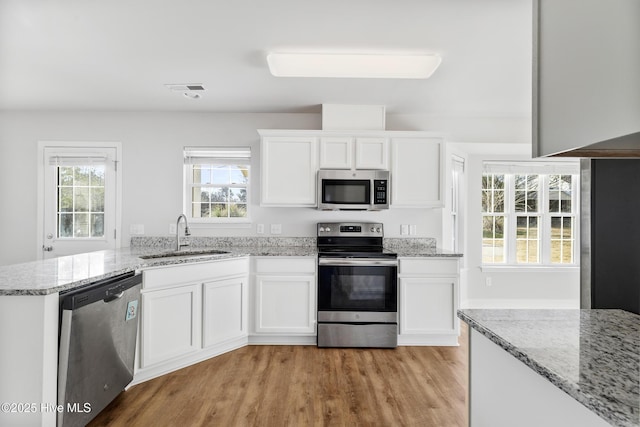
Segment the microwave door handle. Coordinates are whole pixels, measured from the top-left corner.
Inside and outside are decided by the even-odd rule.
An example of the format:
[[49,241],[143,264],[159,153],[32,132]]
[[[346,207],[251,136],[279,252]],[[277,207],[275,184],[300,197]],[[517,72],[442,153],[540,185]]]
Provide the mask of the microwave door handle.
[[329,259],[321,258],[318,260],[320,266],[397,266],[398,263],[397,260],[368,258],[360,259]]

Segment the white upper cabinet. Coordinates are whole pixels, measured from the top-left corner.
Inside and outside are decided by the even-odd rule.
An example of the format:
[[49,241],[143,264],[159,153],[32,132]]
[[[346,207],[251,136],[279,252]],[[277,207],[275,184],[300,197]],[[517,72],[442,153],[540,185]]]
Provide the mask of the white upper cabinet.
[[534,0],[534,30],[533,121],[533,156],[546,156],[640,132],[640,0]]
[[443,184],[444,180],[443,169],[444,144],[442,138],[432,137],[392,137],[391,142],[391,207],[418,207],[435,208],[444,206],[443,191]]
[[261,137],[261,206],[285,206],[316,207],[316,178],[318,169],[346,169],[390,170],[391,192],[391,207],[437,208],[444,206],[443,190],[444,180],[444,141],[439,133],[413,131],[347,131],[293,130],[259,130]]
[[354,137],[320,137],[320,169],[351,169],[353,166]]
[[271,135],[261,132],[261,206],[306,206],[311,207],[316,206],[316,175],[318,167],[317,156],[317,138],[313,136],[281,136]]
[[388,169],[388,138],[384,137],[348,135],[350,136],[320,136],[320,169],[367,169],[384,170]]
[[355,159],[355,169],[380,169],[384,170],[388,169],[388,139],[384,137],[357,137],[355,149],[356,154]]

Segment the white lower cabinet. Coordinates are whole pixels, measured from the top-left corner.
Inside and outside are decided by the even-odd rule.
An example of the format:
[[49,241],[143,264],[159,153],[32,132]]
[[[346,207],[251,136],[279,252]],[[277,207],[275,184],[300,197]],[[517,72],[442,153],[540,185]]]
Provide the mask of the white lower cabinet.
[[201,285],[193,284],[172,288],[147,292],[143,292],[141,298],[143,310],[142,320],[141,367],[143,368],[181,356],[187,355],[199,350],[201,346],[200,334],[201,314]]
[[247,294],[247,276],[237,278],[215,281],[204,283],[203,296],[203,347],[209,347],[220,343],[229,339],[242,337],[247,335],[247,305],[248,301]]
[[459,305],[459,263],[458,258],[401,258],[399,270],[399,345],[458,345],[459,323],[456,313]]
[[254,315],[252,330],[250,336],[250,343],[274,343],[285,344],[304,343],[311,344],[315,343],[316,329],[316,257],[259,257],[254,259],[254,265],[253,296],[254,306],[251,311]]
[[249,257],[237,258],[150,268],[143,271],[143,287],[141,293],[141,318],[138,345],[138,359],[133,383],[138,383],[240,347],[247,344],[247,321]]

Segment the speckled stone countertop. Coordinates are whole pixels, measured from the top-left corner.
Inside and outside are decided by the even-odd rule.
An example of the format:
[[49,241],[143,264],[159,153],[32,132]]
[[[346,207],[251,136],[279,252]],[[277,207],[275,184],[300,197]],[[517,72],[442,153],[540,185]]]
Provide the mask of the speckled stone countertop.
[[466,309],[458,311],[458,317],[485,336],[609,423],[616,426],[640,426],[640,315],[620,310],[512,310]]
[[[171,237],[152,237],[143,236],[131,238],[131,248],[92,252],[0,267],[0,295],[43,295],[78,288],[94,281],[145,268],[206,261],[245,256],[317,256],[316,238],[295,237],[291,238],[261,237],[190,237],[190,245],[182,251],[195,251],[213,249],[228,252],[224,254],[197,254],[189,256],[144,259],[139,257],[172,251],[176,239]],[[459,255],[436,249],[434,239],[417,239],[385,239],[385,248],[397,252],[399,257],[422,257],[455,256]]]

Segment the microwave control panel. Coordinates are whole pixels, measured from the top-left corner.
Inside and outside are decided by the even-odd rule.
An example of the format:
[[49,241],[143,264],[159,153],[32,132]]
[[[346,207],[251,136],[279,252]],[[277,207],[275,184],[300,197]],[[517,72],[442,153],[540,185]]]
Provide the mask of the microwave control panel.
[[387,197],[388,192],[387,189],[388,180],[374,180],[374,205],[383,204],[388,204]]

